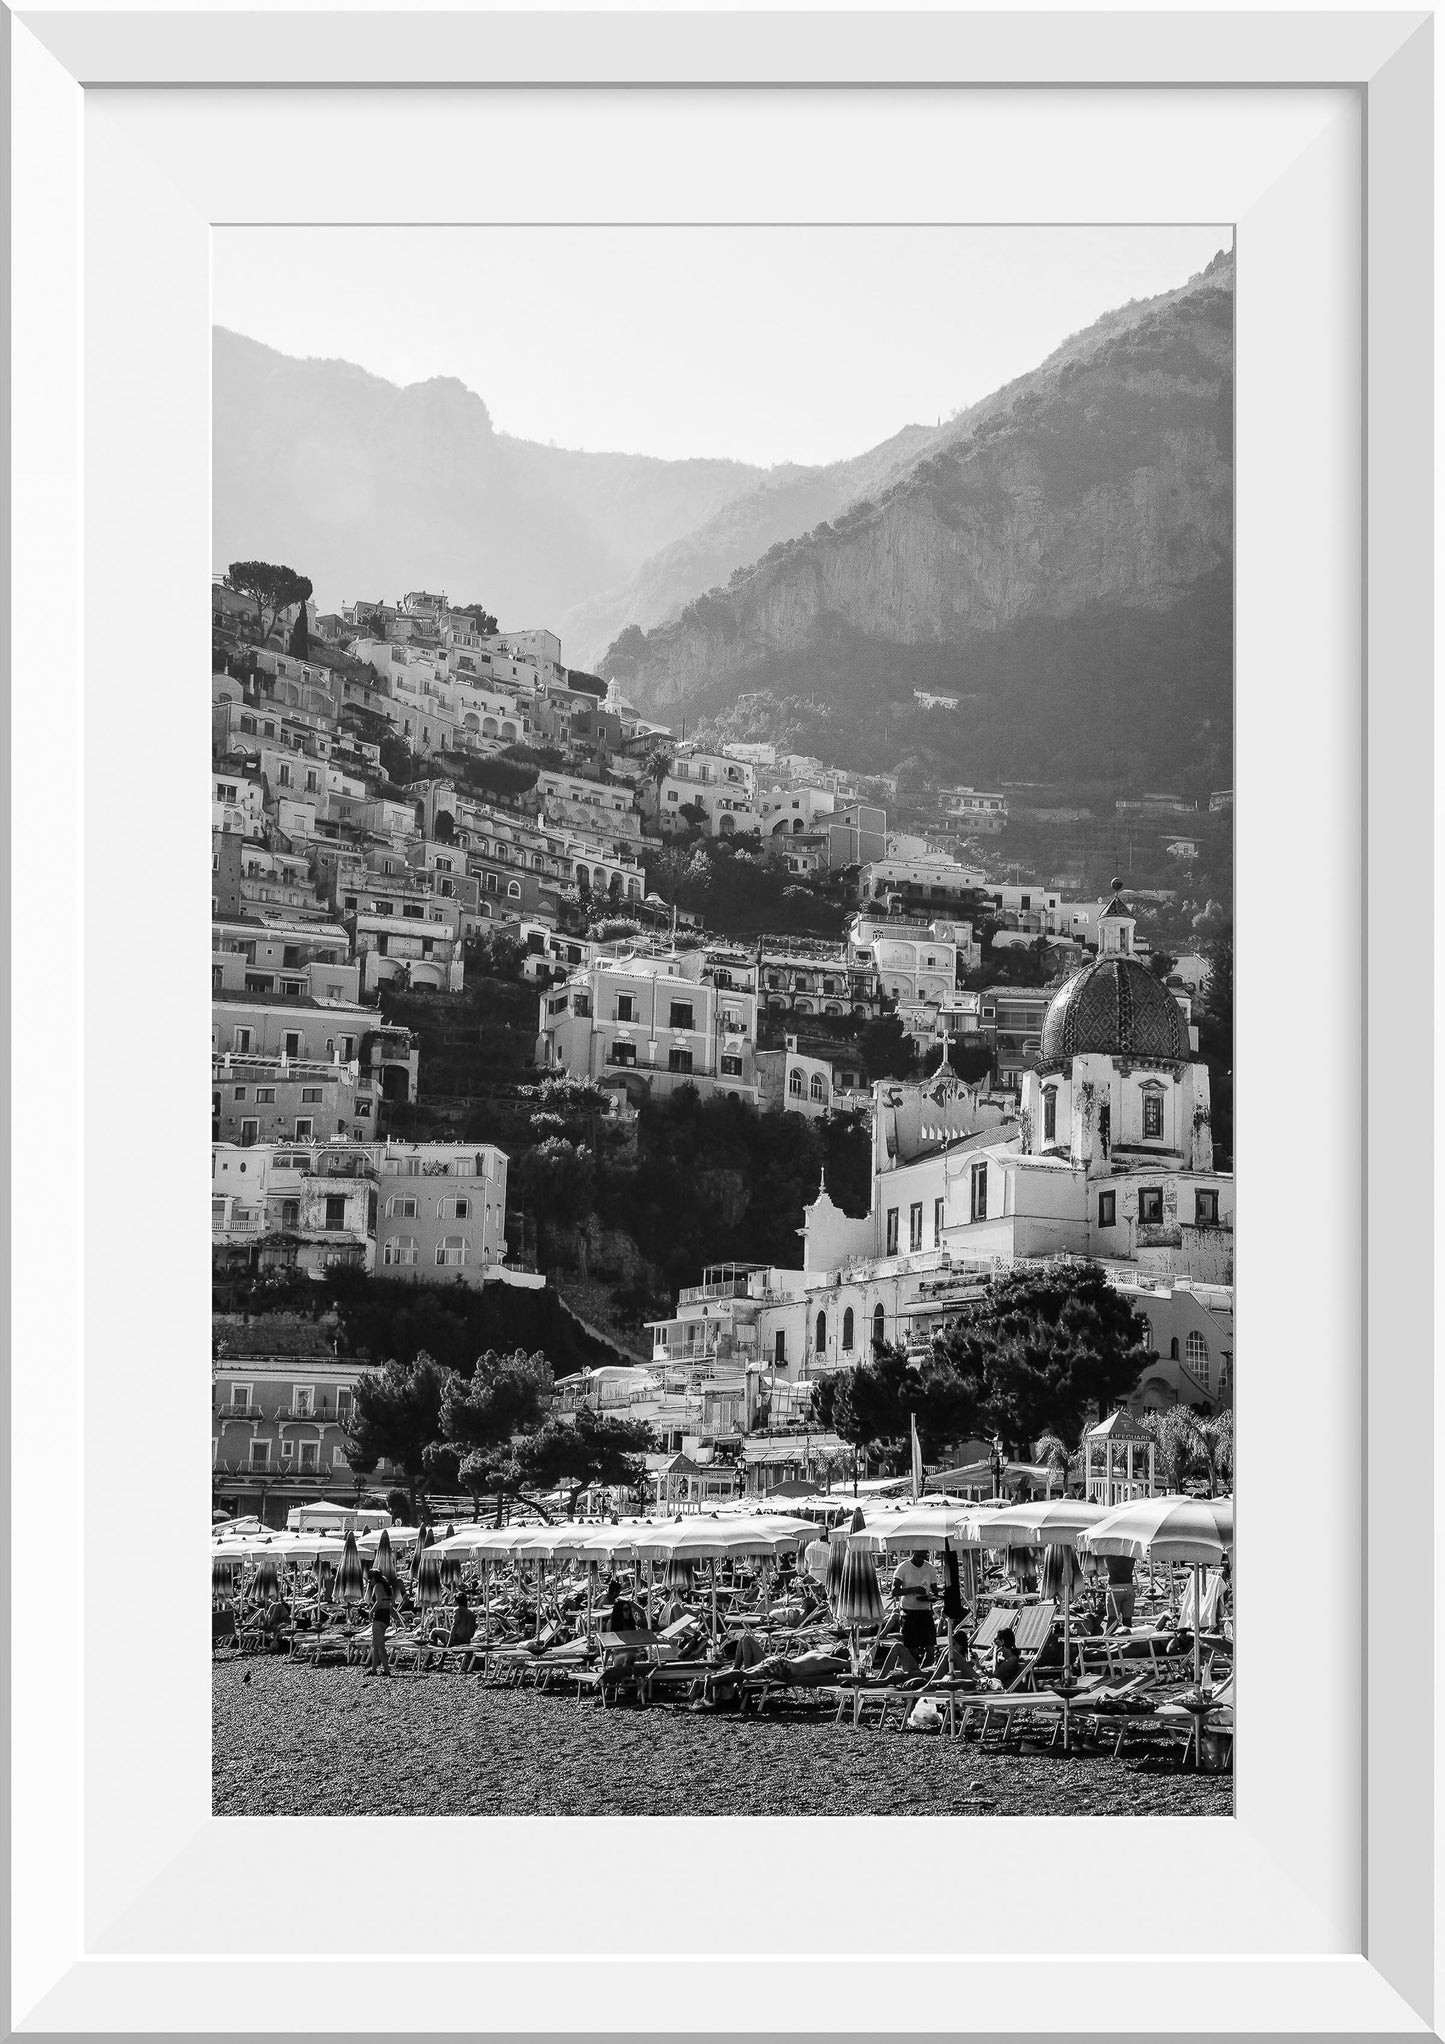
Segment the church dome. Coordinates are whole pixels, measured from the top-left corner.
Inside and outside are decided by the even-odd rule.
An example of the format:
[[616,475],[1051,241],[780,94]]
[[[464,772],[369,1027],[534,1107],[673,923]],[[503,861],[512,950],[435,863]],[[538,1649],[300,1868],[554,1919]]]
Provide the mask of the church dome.
[[1042,1026],[1040,1061],[1044,1066],[1063,1065],[1077,1055],[1094,1053],[1125,1058],[1187,1061],[1191,1054],[1185,1017],[1173,995],[1131,954],[1103,956],[1071,976],[1055,995],[1046,1012]]

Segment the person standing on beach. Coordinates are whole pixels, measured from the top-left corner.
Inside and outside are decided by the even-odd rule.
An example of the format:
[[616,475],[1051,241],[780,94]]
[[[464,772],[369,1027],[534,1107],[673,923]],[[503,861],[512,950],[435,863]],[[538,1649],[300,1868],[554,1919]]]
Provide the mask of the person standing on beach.
[[938,1588],[937,1576],[926,1549],[912,1553],[897,1566],[892,1579],[892,1591],[901,1611],[901,1635],[903,1644],[922,1668],[927,1666],[936,1646],[936,1630],[932,1607]]
[[390,1677],[391,1671],[386,1648],[386,1634],[392,1617],[393,1599],[391,1583],[385,1575],[373,1571],[370,1584],[371,1642],[369,1663],[365,1673]]

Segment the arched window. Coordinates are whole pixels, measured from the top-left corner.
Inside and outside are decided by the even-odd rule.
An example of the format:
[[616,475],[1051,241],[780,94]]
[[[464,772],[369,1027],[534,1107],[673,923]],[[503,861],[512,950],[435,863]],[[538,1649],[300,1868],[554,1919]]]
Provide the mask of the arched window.
[[515,881],[509,881],[507,889],[508,898],[519,899],[522,891],[519,882]]
[[815,1102],[823,1102],[826,1097],[824,1083],[821,1074],[814,1074],[810,1081],[810,1099]]
[[1057,1088],[1049,1087],[1044,1090],[1043,1101],[1043,1137],[1046,1142],[1054,1142],[1056,1135],[1056,1120]]
[[821,1311],[817,1314],[815,1329],[815,1352],[821,1354],[826,1351],[827,1333],[826,1313]]
[[885,1338],[885,1320],[884,1309],[881,1303],[875,1307],[873,1317],[873,1333],[872,1338],[875,1346],[881,1346]]
[[1170,1360],[1180,1360],[1180,1351],[1179,1342],[1177,1336],[1170,1339]]
[[1191,1331],[1187,1337],[1185,1345],[1185,1359],[1191,1365],[1208,1367],[1209,1353],[1208,1347],[1202,1335],[1196,1331]]
[[789,1075],[789,1091],[791,1096],[801,1098],[804,1090],[802,1072],[795,1067]]
[[852,1352],[854,1344],[854,1310],[850,1307],[844,1311],[842,1327],[842,1348],[844,1352]]

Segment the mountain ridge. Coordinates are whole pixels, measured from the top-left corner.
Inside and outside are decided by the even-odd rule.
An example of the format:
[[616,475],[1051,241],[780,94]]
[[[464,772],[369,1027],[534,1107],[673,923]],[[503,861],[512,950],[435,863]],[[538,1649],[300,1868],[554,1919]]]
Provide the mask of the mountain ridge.
[[[1076,712],[1105,725],[1126,743],[1131,714],[1151,735],[1143,749],[1127,746],[1147,773],[1227,770],[1217,734],[1228,725],[1232,682],[1233,258],[1226,252],[1172,292],[1119,308],[1067,340],[1038,367],[948,422],[919,461],[808,534],[775,544],[747,568],[648,631],[633,624],[614,641],[600,665],[645,712],[702,716],[744,693],[821,702],[839,711],[838,742],[852,744],[851,722],[876,724],[917,686],[958,697],[953,723],[928,725],[928,743],[967,770],[971,757],[1053,771],[1068,753],[1069,737],[1035,728],[1048,715],[1006,642],[1048,644],[1048,664],[1067,668],[1067,634],[1043,632],[1087,615],[1095,641],[1118,638],[1122,663],[1112,678],[1103,666]],[[1172,701],[1185,671],[1209,706],[1207,741],[1181,701],[1177,745],[1145,696]],[[1188,629],[1210,652],[1206,670],[1168,620],[1194,592]],[[1034,721],[1006,744],[1006,727],[1022,702]],[[923,730],[901,727],[894,735],[906,752]],[[1144,630],[1136,613],[1155,613],[1166,628]],[[860,700],[855,682],[867,672],[873,697]]]

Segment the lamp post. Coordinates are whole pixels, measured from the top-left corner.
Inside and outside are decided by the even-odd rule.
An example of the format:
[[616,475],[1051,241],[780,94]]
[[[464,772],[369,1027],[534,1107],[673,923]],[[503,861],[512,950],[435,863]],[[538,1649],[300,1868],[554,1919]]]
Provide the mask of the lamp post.
[[1001,1484],[1004,1460],[1002,1437],[996,1434],[992,1443],[991,1462],[993,1477],[993,1495],[996,1501],[1002,1496]]

